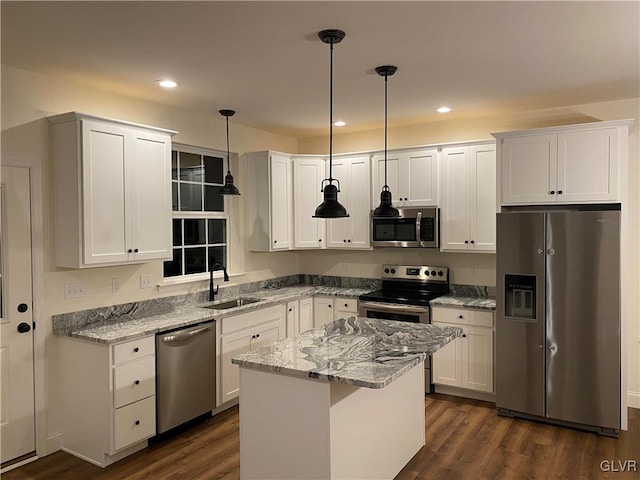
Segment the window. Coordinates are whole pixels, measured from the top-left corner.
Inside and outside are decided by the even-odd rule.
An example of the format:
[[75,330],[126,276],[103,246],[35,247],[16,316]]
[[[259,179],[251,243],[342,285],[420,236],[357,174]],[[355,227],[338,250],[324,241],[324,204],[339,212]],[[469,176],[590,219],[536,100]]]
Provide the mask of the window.
[[164,278],[204,273],[208,271],[210,266],[217,262],[227,267],[228,223],[228,214],[225,210],[225,197],[219,194],[219,190],[224,183],[224,158],[222,153],[177,144],[173,144],[172,157],[172,167],[173,259],[164,262]]

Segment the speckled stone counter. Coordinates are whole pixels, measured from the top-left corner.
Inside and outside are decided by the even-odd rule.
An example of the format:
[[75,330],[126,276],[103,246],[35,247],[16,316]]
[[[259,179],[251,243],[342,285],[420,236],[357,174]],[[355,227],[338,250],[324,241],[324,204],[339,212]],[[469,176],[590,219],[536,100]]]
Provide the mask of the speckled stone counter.
[[447,296],[442,296],[435,299],[430,302],[430,306],[458,308],[468,308],[484,310],[496,310],[496,299],[493,297],[477,297],[459,296],[445,295]]
[[[326,286],[293,286],[284,288],[266,289],[237,296],[241,298],[259,298],[258,302],[224,310],[209,309],[215,302],[207,302],[194,305],[174,305],[151,302],[146,309],[139,308],[134,304],[128,304],[54,316],[53,322],[55,334],[101,343],[115,343],[175,328],[188,326],[209,320],[220,320],[308,296],[337,296],[355,298],[371,290],[363,288]],[[87,316],[92,321],[87,322]]]
[[369,388],[383,388],[425,359],[425,355],[432,354],[463,333],[460,328],[448,327],[355,317],[333,321],[323,329],[316,329],[276,342],[270,346],[233,357],[232,362],[244,367],[277,372],[300,377],[320,379]]

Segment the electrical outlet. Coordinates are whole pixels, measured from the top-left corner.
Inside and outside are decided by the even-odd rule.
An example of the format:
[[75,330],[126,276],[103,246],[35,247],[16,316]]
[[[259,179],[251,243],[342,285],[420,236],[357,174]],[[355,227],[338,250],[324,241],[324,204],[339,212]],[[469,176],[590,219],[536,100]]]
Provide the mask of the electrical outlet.
[[479,270],[477,266],[473,265],[470,268],[471,272],[471,276],[477,278],[479,273]]
[[64,295],[65,299],[79,298],[85,296],[87,287],[85,283],[76,283],[72,284],[65,284]]
[[152,278],[151,274],[140,275],[140,287],[141,289],[148,288],[152,288]]
[[118,293],[120,290],[120,282],[119,278],[114,278],[116,277],[112,278],[112,293]]

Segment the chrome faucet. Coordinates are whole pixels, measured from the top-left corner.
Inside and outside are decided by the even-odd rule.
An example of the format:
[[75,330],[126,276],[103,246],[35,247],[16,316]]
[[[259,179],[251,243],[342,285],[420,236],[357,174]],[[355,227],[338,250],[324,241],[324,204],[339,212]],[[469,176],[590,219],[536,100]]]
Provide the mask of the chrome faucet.
[[226,267],[219,262],[215,262],[211,267],[209,271],[210,275],[209,292],[209,301],[215,301],[215,294],[217,294],[220,286],[216,286],[214,290],[213,272],[221,270],[223,271],[223,278],[225,282],[229,282],[229,277],[227,273]]

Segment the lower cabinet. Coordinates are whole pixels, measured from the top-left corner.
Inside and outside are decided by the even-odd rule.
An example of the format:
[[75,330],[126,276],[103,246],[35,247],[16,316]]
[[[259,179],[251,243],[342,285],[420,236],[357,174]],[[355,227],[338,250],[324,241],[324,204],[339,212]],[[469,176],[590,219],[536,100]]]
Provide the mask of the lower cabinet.
[[335,297],[334,300],[334,314],[333,319],[335,320],[348,317],[357,316],[358,308],[358,300],[354,298]]
[[303,332],[314,328],[313,307],[313,298],[310,297],[302,299],[288,302],[286,306],[287,330],[287,337],[296,335]]
[[314,322],[314,328],[320,328],[334,320],[333,305],[333,297],[314,297],[313,300]]
[[60,386],[62,405],[62,449],[99,466],[104,467],[146,446],[146,440],[156,434],[155,359],[155,335],[145,337],[113,345],[90,342],[66,337],[59,337],[60,379]]
[[432,324],[439,326],[455,326],[463,329],[463,335],[436,352],[433,356],[433,384],[442,385],[483,392],[494,393],[494,323],[493,312],[465,309],[440,308],[433,306],[432,311]]
[[243,314],[228,317],[221,320],[220,354],[219,397],[218,406],[239,396],[239,375],[238,366],[231,363],[231,359],[237,355],[248,352],[285,338],[287,333],[285,310],[285,305],[278,305]]

